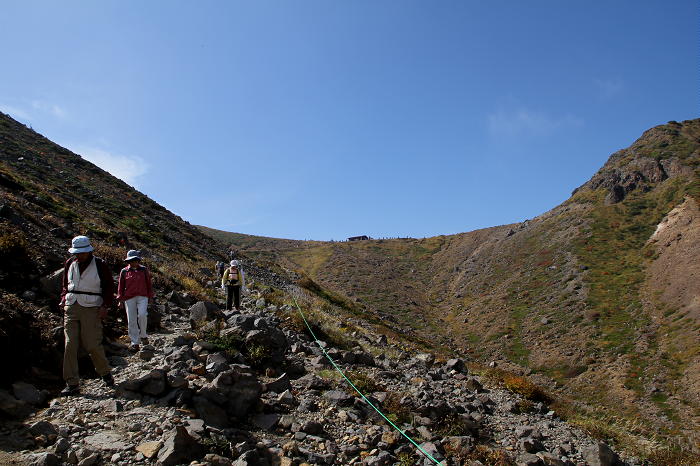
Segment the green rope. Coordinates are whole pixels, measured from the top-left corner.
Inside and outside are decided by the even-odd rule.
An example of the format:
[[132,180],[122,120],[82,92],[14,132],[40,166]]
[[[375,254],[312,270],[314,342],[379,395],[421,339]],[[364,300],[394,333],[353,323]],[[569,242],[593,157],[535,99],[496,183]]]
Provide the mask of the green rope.
[[306,319],[294,296],[292,296],[294,303],[309,331],[323,353],[333,366],[360,396],[385,420],[395,429],[415,446],[419,451],[438,465],[443,464],[437,460],[427,452],[417,443],[398,427],[389,419],[364,395],[343,372],[334,361],[327,353],[314,333]]

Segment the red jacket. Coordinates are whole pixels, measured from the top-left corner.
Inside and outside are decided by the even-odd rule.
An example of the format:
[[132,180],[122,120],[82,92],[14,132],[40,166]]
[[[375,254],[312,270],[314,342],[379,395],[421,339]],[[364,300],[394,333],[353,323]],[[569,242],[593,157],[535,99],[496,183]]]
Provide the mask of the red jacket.
[[145,266],[140,265],[135,269],[129,266],[125,267],[120,273],[117,289],[117,300],[124,301],[137,296],[144,296],[152,299],[154,296],[150,274]]

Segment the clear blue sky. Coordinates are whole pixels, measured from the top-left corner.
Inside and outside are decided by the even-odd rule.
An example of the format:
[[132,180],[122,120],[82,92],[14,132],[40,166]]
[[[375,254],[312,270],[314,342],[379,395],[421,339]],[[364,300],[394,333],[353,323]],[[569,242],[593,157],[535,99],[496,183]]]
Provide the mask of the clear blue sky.
[[588,180],[612,152],[627,146],[647,128],[670,121],[697,118],[700,107],[700,6],[696,0],[536,1],[378,1],[374,0],[264,1],[3,1],[0,13],[0,109],[115,174],[192,223],[230,231],[296,239],[338,239],[361,234],[382,237],[449,234],[519,221],[537,216],[568,198],[572,190]]

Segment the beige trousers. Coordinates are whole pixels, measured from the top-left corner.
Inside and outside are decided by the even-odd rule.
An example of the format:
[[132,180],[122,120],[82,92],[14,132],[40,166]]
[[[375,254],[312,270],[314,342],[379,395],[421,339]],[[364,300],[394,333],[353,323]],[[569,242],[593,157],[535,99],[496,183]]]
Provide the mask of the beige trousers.
[[106,358],[102,342],[102,324],[98,307],[84,307],[76,303],[64,306],[64,325],[65,343],[63,373],[63,377],[68,385],[79,385],[78,354],[79,345],[82,341],[83,348],[88,352],[99,375],[104,376],[112,371]]

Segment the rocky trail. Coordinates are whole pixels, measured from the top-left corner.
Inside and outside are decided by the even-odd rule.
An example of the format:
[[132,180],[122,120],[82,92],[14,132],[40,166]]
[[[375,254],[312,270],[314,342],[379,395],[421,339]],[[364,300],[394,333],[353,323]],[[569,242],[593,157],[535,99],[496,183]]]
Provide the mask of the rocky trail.
[[[24,382],[14,384],[12,392],[0,391],[0,412],[5,417],[0,434],[0,463],[46,465],[153,464],[242,465],[435,465],[383,419],[333,370],[316,341],[284,324],[297,312],[290,304],[278,308],[266,302],[258,290],[243,298],[242,311],[222,311],[219,304],[205,302],[187,303],[174,292],[162,300],[160,329],[150,334],[149,342],[133,355],[119,340],[106,345],[117,386],[107,388],[99,378],[83,379],[80,396],[55,397]],[[340,351],[321,341],[327,352],[369,398],[429,454],[446,465],[516,464],[521,465],[598,465],[637,464],[634,459],[622,460],[608,447],[556,417],[544,403],[531,402],[511,392],[495,387],[468,371],[462,359],[437,362],[431,354],[406,354],[385,339],[358,335],[354,349]]]

